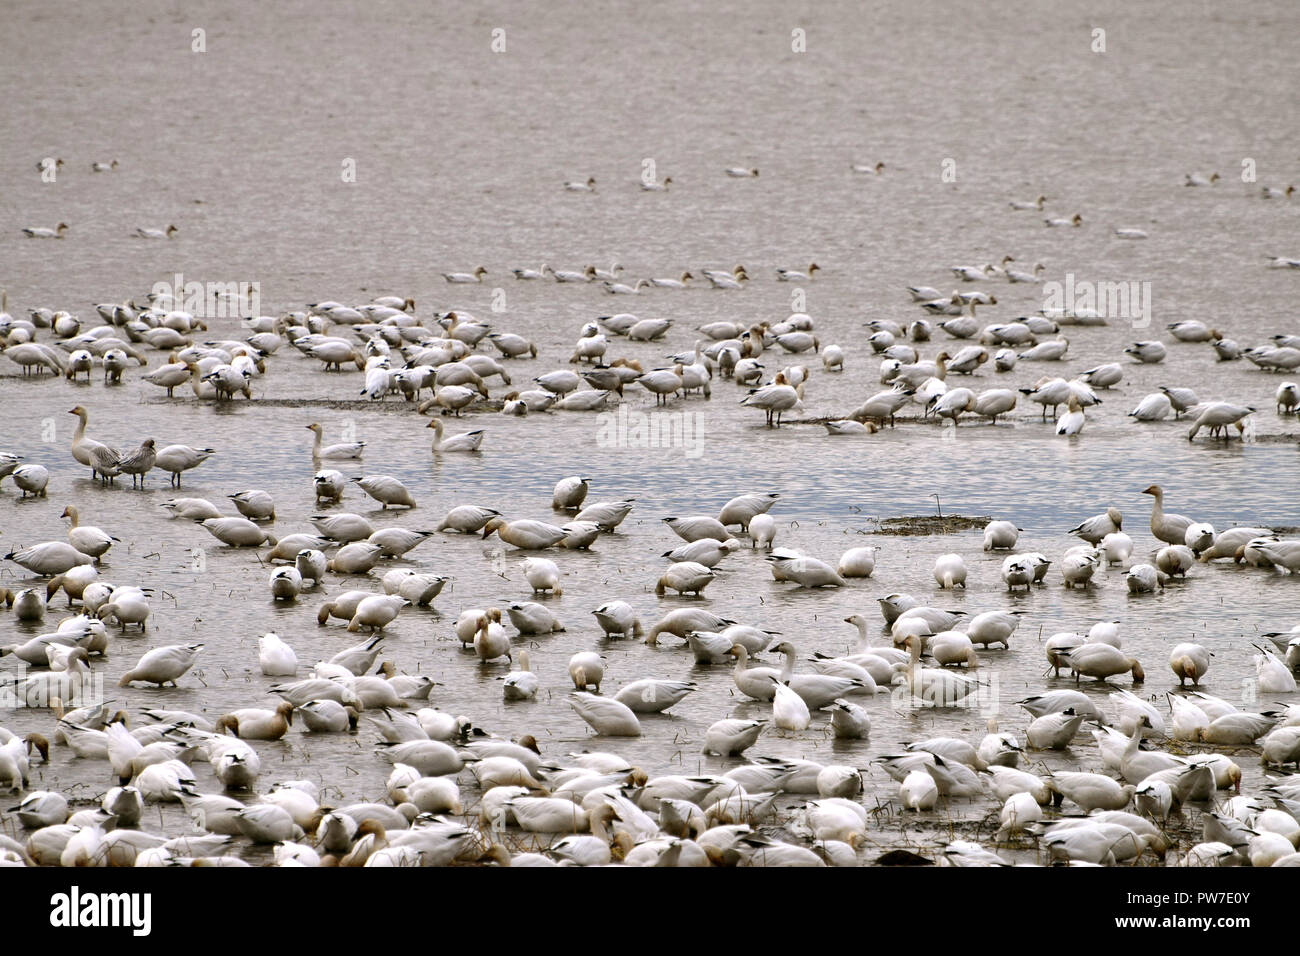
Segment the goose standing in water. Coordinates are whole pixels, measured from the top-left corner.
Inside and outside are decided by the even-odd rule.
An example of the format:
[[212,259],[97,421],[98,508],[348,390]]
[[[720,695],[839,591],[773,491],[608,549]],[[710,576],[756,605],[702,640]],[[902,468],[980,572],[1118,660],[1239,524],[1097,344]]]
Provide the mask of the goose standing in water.
[[1071,395],[1068,406],[1068,411],[1058,418],[1056,424],[1056,435],[1071,436],[1080,434],[1085,424],[1085,416],[1076,396]]
[[933,574],[935,580],[941,589],[953,589],[959,586],[965,589],[966,585],[967,570],[964,562],[959,554],[945,554],[936,559]]
[[444,425],[440,419],[434,419],[425,427],[435,429],[435,435],[431,450],[436,454],[443,452],[477,452],[481,447],[484,436],[484,430],[477,430],[457,434],[444,438]]
[[485,539],[495,533],[506,543],[522,550],[542,550],[556,545],[569,534],[563,529],[543,522],[531,520],[519,520],[508,522],[500,517],[494,517],[483,526],[482,537]]
[[1131,672],[1134,684],[1144,682],[1144,671],[1137,660],[1126,655],[1118,648],[1106,643],[1090,642],[1071,649],[1061,651],[1060,656],[1074,673],[1077,683],[1082,676],[1089,676],[1101,681],[1117,674]]
[[1209,427],[1212,438],[1217,434],[1222,436],[1226,441],[1228,437],[1227,428],[1234,425],[1240,434],[1244,435],[1246,427],[1245,419],[1255,411],[1254,407],[1235,405],[1223,402],[1213,402],[1203,405],[1188,435],[1188,440],[1193,440],[1202,428]]
[[593,728],[599,736],[640,736],[642,732],[641,725],[634,712],[625,705],[615,700],[584,692],[574,692],[569,695],[572,707],[583,720]]
[[78,405],[68,412],[78,416],[79,422],[73,436],[71,446],[73,458],[78,462],[92,469],[92,477],[100,477],[99,463],[100,459],[105,463],[115,462],[120,454],[116,449],[87,437],[86,430],[88,419],[88,411],[82,406]]
[[1153,496],[1153,507],[1150,525],[1152,533],[1158,540],[1174,545],[1184,545],[1188,528],[1194,523],[1192,519],[1182,515],[1164,512],[1163,503],[1164,492],[1161,486],[1152,484],[1141,493]]
[[803,387],[802,383],[796,388],[784,383],[784,376],[778,375],[779,381],[752,391],[740,404],[761,409],[765,411],[767,427],[780,427],[782,415],[788,410],[802,411]]
[[203,650],[205,644],[198,643],[186,645],[172,645],[153,649],[142,656],[132,668],[122,675],[118,685],[125,688],[133,682],[152,683],[161,687],[167,683],[176,688],[178,679],[193,666],[199,652]]
[[324,446],[322,442],[323,430],[322,426],[316,422],[306,427],[314,433],[313,447],[312,451],[314,460],[348,460],[361,458],[366,444],[365,442],[347,442]]
[[155,465],[157,456],[154,439],[146,439],[138,448],[119,457],[114,465],[118,472],[132,475],[133,489],[138,479],[140,488],[144,488],[144,479],[147,474]]
[[529,653],[526,649],[519,651],[519,669],[508,674],[504,681],[503,690],[505,701],[516,701],[532,699],[536,696],[540,683],[536,675],[531,671]]
[[554,562],[544,558],[530,557],[521,562],[520,566],[527,581],[535,594],[549,592],[555,597],[563,596],[563,590],[560,584],[560,572],[558,567]]
[[775,726],[782,729],[797,732],[807,728],[811,720],[808,706],[803,699],[788,686],[775,677],[769,677],[773,684],[774,695],[773,704],[773,721]]
[[486,613],[477,618],[473,646],[481,662],[491,661],[503,656],[512,660],[510,640],[503,627],[498,623],[500,612],[496,609],[491,609],[496,614]]
[[196,468],[217,452],[213,448],[194,448],[190,446],[177,444],[167,446],[157,452],[154,463],[157,468],[170,474],[170,484],[177,488],[181,487],[181,476],[183,472]]
[[385,475],[373,475],[353,479],[370,497],[381,503],[383,511],[391,505],[412,508],[416,507],[416,503],[410,492],[402,482],[395,478]]
[[111,548],[113,544],[119,540],[97,527],[79,525],[79,510],[74,506],[67,506],[61,516],[70,519],[68,538],[71,545],[79,552],[89,555],[97,560]]

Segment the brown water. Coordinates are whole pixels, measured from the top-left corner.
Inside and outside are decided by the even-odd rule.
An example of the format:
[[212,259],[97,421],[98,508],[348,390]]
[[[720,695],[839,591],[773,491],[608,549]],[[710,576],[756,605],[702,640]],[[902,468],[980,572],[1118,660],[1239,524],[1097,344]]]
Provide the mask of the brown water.
[[[414,296],[421,319],[453,307],[537,342],[538,359],[505,362],[517,387],[566,363],[582,323],[617,310],[676,320],[662,343],[611,342],[610,353],[654,366],[692,345],[706,321],[779,321],[791,311],[793,288],[772,273],[816,261],[824,270],[802,289],[820,341],[846,350],[846,373],[822,374],[819,359],[765,353],[768,374],[799,360],[813,368],[802,417],[842,416],[883,386],[862,325],[871,319],[914,320],[907,285],[989,289],[1000,301],[979,319],[1004,322],[1044,305],[1035,285],[954,282],[948,266],[1014,259],[1052,279],[1150,282],[1154,304],[1151,327],[1070,328],[1067,360],[974,375],[971,388],[1016,387],[1119,360],[1126,373],[1075,440],[1058,439],[1026,402],[1001,426],[906,424],[866,439],[829,439],[815,423],[768,431],[734,384],[715,380],[711,399],[674,400],[669,410],[701,416],[703,452],[602,447],[594,414],[466,415],[462,425],[488,432],[481,456],[431,456],[425,420],[401,400],[359,401],[360,373],[330,374],[285,346],[245,400],[218,405],[165,396],[129,370],[121,387],[23,378],[14,363],[0,360],[0,446],[50,468],[49,499],[19,502],[10,482],[0,494],[0,531],[9,547],[62,537],[65,504],[122,539],[105,560],[105,578],[157,589],[148,635],[119,637],[102,669],[110,686],[147,647],[203,639],[208,649],[178,690],[112,689],[118,705],[186,708],[211,714],[272,702],[257,666],[256,635],[275,629],[308,665],[356,642],[339,624],[315,625],[316,594],[284,608],[269,601],[268,567],[156,507],[173,494],[156,474],[145,492],[96,486],[68,454],[75,403],[91,409],[91,434],[125,448],[147,437],[220,449],[186,480],[184,494],[213,499],[257,486],[276,497],[275,535],[311,530],[313,465],[304,425],[320,420],[332,442],[348,427],[368,443],[363,470],[401,477],[420,501],[414,513],[380,512],[351,489],[342,506],[388,526],[433,527],[448,507],[471,502],[548,521],[554,481],[577,472],[592,478],[591,500],[637,496],[633,516],[589,553],[559,552],[565,595],[547,602],[569,629],[528,645],[544,688],[536,703],[503,704],[504,663],[483,666],[450,635],[459,610],[529,598],[515,555],[495,538],[440,536],[398,562],[454,577],[433,611],[407,609],[388,630],[386,659],[439,681],[432,701],[503,737],[534,733],[548,758],[585,748],[614,750],[652,774],[722,769],[735,763],[700,756],[705,728],[720,717],[771,714],[735,691],[729,667],[697,668],[672,639],[658,648],[602,640],[590,610],[613,598],[631,601],[646,622],[687,603],[779,631],[805,654],[848,650],[855,632],[841,620],[894,590],[972,613],[1011,606],[1028,612],[1008,651],[980,655],[996,683],[1001,727],[1022,733],[1026,717],[1012,702],[1047,685],[1040,639],[1121,618],[1126,650],[1144,661],[1153,698],[1173,687],[1167,648],[1194,638],[1216,653],[1206,690],[1247,702],[1253,641],[1295,623],[1295,579],[1231,566],[1201,566],[1162,594],[1130,598],[1116,569],[1086,592],[1049,587],[1009,597],[976,532],[940,537],[871,536],[877,517],[943,512],[1011,518],[1023,529],[1020,546],[1059,559],[1074,523],[1115,504],[1142,555],[1154,550],[1142,488],[1161,482],[1169,508],[1215,524],[1296,525],[1297,424],[1273,413],[1278,376],[1169,338],[1165,323],[1197,317],[1247,346],[1296,329],[1290,314],[1300,273],[1266,269],[1263,254],[1294,256],[1300,201],[1261,201],[1257,188],[1300,180],[1300,147],[1284,109],[1297,85],[1296,8],[1280,0],[1234,9],[1104,4],[1089,18],[1066,4],[860,6],[822,3],[806,21],[766,2],[728,11],[711,4],[618,5],[594,21],[580,4],[549,4],[544,12],[416,3],[227,5],[6,4],[0,274],[15,317],[40,306],[70,310],[95,325],[93,303],[142,297],[156,281],[259,282],[264,314],[329,298],[359,304],[384,293]],[[725,560],[703,600],[654,597],[663,552],[679,544],[660,518],[710,512],[741,491],[780,491],[778,542],[833,562],[844,549],[869,542],[882,548],[874,578],[817,594],[772,582],[762,557],[745,550]],[[695,679],[700,688],[634,740],[595,739],[565,701],[568,656],[588,648],[606,655],[607,691],[641,676]],[[833,744],[823,715],[799,736],[765,735],[752,752],[859,765],[925,735],[982,736],[983,713],[893,709],[886,694],[871,703],[871,741]],[[333,801],[380,797],[388,770],[365,726],[358,736],[301,736],[261,745],[264,783],[309,776],[330,788]],[[1255,405],[1254,443],[1187,442],[1185,423],[1132,424],[1125,414],[1158,385],[1195,386],[1201,398]],[[753,279],[742,292],[649,289],[633,299],[590,286],[514,281],[515,266],[575,268],[618,260],[632,279],[744,263]],[[109,786],[107,767],[58,751],[32,784],[92,797]],[[968,591],[939,595],[930,572],[935,555],[963,553],[971,570]],[[0,722],[15,732],[53,729],[49,711],[2,711]],[[1164,364],[1137,366],[1121,349],[1149,337],[1169,344]],[[1084,738],[1046,765],[1095,769],[1096,749]],[[49,630],[54,613],[39,627],[0,614],[2,644]],[[878,768],[867,774],[868,803],[892,801],[897,787]],[[665,194],[636,187],[646,158],[675,185]],[[978,821],[995,805],[956,803],[932,819]],[[19,227],[71,225],[63,242],[30,242]],[[489,269],[483,286],[447,286],[440,272]],[[33,165],[47,155],[67,160],[55,183],[42,183]],[[197,340],[240,338],[236,321],[217,318]],[[128,239],[138,226],[179,228],[169,242]],[[1041,218],[1078,213],[1083,229],[1044,229]],[[1043,215],[1006,207],[1042,192],[1050,198]],[[1213,188],[1183,188],[1191,171],[1224,176]],[[1261,783],[1257,758],[1241,753],[1247,790]],[[566,193],[561,182],[596,177],[596,194]],[[1142,243],[1112,238],[1116,225],[1149,231]],[[880,161],[884,176],[851,174],[849,163]],[[758,166],[758,179],[728,179],[723,167]],[[327,592],[379,583],[331,576]],[[1092,27],[1106,28],[1107,52],[1091,52]],[[807,53],[790,52],[793,28],[806,29]],[[117,158],[118,171],[92,175],[89,163]],[[1258,183],[1241,182],[1243,159],[1254,159]],[[653,400],[631,389],[631,408],[652,411]],[[206,29],[206,53],[191,52],[194,28]],[[2,584],[22,583],[24,571],[6,563]],[[506,29],[506,52],[489,50],[496,27]],[[923,357],[953,344],[938,332]],[[904,838],[882,823],[881,846]]]

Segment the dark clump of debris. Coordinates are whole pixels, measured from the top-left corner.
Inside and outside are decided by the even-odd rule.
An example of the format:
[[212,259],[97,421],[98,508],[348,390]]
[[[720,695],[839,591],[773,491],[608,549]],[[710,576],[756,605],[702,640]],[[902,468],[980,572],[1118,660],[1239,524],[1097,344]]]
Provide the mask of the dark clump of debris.
[[905,516],[880,519],[878,528],[873,529],[873,533],[904,536],[950,534],[982,528],[992,520],[989,516],[932,515],[930,516]]

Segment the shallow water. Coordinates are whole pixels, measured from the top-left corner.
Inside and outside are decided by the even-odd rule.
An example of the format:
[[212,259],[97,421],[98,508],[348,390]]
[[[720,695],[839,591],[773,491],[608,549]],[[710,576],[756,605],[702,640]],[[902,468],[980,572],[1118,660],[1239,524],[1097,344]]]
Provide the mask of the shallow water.
[[[856,634],[842,619],[896,590],[948,608],[1027,610],[1010,650],[981,653],[1002,728],[1021,733],[1027,720],[1014,701],[1050,685],[1039,643],[1055,632],[1121,618],[1125,648],[1147,666],[1146,694],[1159,698],[1175,683],[1164,661],[1173,643],[1196,639],[1216,653],[1206,690],[1249,703],[1252,642],[1295,623],[1296,580],[1256,570],[1205,564],[1161,594],[1130,598],[1116,569],[1087,591],[1065,592],[1054,568],[1047,587],[1008,596],[977,531],[933,538],[872,535],[879,517],[945,512],[1012,519],[1023,529],[1019,547],[1059,559],[1078,520],[1117,505],[1142,557],[1154,549],[1143,487],[1163,484],[1168,508],[1216,525],[1296,526],[1297,422],[1273,413],[1278,376],[1169,338],[1165,323],[1197,317],[1247,346],[1296,328],[1290,313],[1300,272],[1264,269],[1263,254],[1294,256],[1300,201],[1262,201],[1238,173],[1249,156],[1264,184],[1298,179],[1296,131],[1276,114],[1297,86],[1296,8],[1279,0],[1236,11],[1103,5],[1091,21],[1062,3],[996,9],[925,2],[864,13],[854,4],[822,4],[807,25],[808,53],[790,53],[791,17],[777,4],[748,5],[739,17],[705,4],[623,5],[597,25],[574,3],[523,19],[463,5],[286,3],[264,8],[16,4],[6,47],[60,58],[34,83],[18,56],[0,58],[8,105],[0,119],[6,201],[0,247],[10,312],[64,307],[94,325],[92,303],[142,297],[159,280],[259,282],[265,314],[328,298],[355,304],[391,292],[415,297],[421,318],[452,307],[537,342],[539,359],[505,362],[516,386],[566,363],[582,323],[617,310],[676,320],[662,343],[611,342],[610,352],[653,366],[694,344],[697,325],[784,319],[795,291],[771,272],[817,261],[824,271],[801,287],[820,341],[846,350],[846,372],[824,375],[816,358],[764,354],[768,374],[799,360],[813,369],[801,420],[844,415],[883,386],[862,325],[871,319],[914,320],[907,285],[989,289],[1000,299],[978,318],[1003,322],[1044,305],[1036,286],[954,282],[948,266],[1014,258],[1054,279],[1150,281],[1155,303],[1150,327],[1066,328],[1068,358],[948,383],[1012,388],[1119,360],[1126,372],[1076,440],[1057,439],[1028,402],[997,427],[966,421],[955,430],[911,421],[864,439],[829,439],[815,423],[767,430],[730,381],[668,409],[697,416],[701,450],[603,448],[595,414],[465,415],[448,430],[486,429],[483,454],[431,456],[425,420],[398,398],[363,403],[359,372],[330,374],[285,346],[246,403],[170,399],[129,370],[121,387],[28,378],[0,359],[0,446],[51,469],[49,499],[19,502],[10,482],[0,491],[0,531],[9,547],[62,537],[65,504],[122,539],[103,565],[108,580],[156,588],[148,634],[120,636],[101,670],[118,705],[185,708],[213,715],[270,701],[257,664],[256,635],[275,629],[308,665],[356,642],[337,622],[318,628],[314,592],[285,608],[270,602],[266,566],[156,507],[174,494],[155,473],[144,492],[97,486],[68,454],[75,403],[91,409],[91,435],[125,448],[147,437],[220,449],[186,479],[183,494],[214,500],[256,486],[276,498],[275,535],[312,530],[310,421],[367,441],[365,462],[340,471],[397,475],[414,491],[418,509],[383,513],[352,489],[341,507],[385,524],[432,528],[450,506],[471,502],[548,521],[554,481],[576,472],[592,478],[590,501],[636,496],[633,516],[589,553],[559,552],[565,595],[547,602],[569,629],[528,644],[544,689],[536,703],[503,704],[504,663],[482,666],[450,633],[460,609],[529,599],[515,552],[494,539],[442,535],[397,562],[454,576],[432,612],[408,608],[388,630],[385,658],[438,681],[431,700],[501,737],[534,733],[548,758],[584,748],[614,750],[652,774],[722,769],[737,762],[700,756],[705,727],[720,717],[770,714],[735,691],[729,667],[696,668],[674,639],[658,647],[602,639],[590,611],[610,599],[628,599],[646,622],[687,603],[781,632],[804,656],[848,650]],[[839,591],[809,593],[772,581],[762,556],[745,549],[723,561],[703,600],[654,597],[661,553],[680,544],[660,518],[711,512],[742,491],[779,491],[777,544],[830,560],[859,543],[881,547],[875,576]],[[699,689],[634,740],[595,739],[565,702],[567,658],[583,648],[606,655],[607,691],[642,676],[692,679]],[[924,735],[982,736],[987,713],[896,709],[884,694],[871,703],[871,741],[833,743],[822,714],[799,736],[764,735],[752,752],[859,765]],[[388,768],[362,733],[259,743],[264,783],[307,777],[331,788],[334,801],[381,797]],[[742,292],[649,289],[632,299],[589,286],[514,281],[511,267],[606,265],[617,259],[633,278],[744,263],[754,278]],[[1133,425],[1125,413],[1159,385],[1193,385],[1202,397],[1255,405],[1255,443],[1187,442],[1185,422]],[[174,690],[116,689],[116,678],[149,646],[205,640],[201,663]],[[92,797],[109,786],[107,767],[58,752],[32,783]],[[930,573],[936,556],[953,550],[971,566],[968,591],[939,594]],[[1043,191],[1049,215],[1084,214],[1083,229],[1044,229],[1041,215],[1006,208]],[[1120,350],[1147,337],[1168,342],[1164,364],[1135,365]],[[1046,766],[1095,768],[1096,748],[1082,736],[1072,751],[1046,755]],[[53,728],[49,711],[0,711],[0,723],[16,732]],[[646,157],[675,182],[669,193],[644,193],[635,186]],[[73,228],[62,242],[29,242],[17,229],[65,221]],[[866,775],[868,804],[892,801],[897,787],[877,768]],[[0,644],[45,631],[40,627],[0,614]],[[488,267],[483,286],[446,286],[439,272]],[[69,160],[56,183],[41,184],[32,163],[48,154]],[[168,243],[126,238],[137,226],[179,226]],[[199,341],[240,337],[236,321],[216,318]],[[987,801],[932,816],[974,821],[995,807]],[[1224,174],[1213,189],[1182,188],[1187,171]],[[559,183],[593,175],[596,194],[567,194]],[[848,163],[885,160],[882,177],[851,174]],[[1241,754],[1247,791],[1261,782],[1257,758]],[[1142,243],[1111,238],[1114,225],[1146,228]],[[1093,25],[1107,28],[1108,53],[1088,50]],[[379,584],[331,575],[327,592]],[[757,180],[722,176],[730,165],[759,166]],[[190,30],[207,29],[207,53],[190,52]],[[507,52],[490,53],[491,29],[507,29]],[[92,176],[88,162],[113,158],[121,169]],[[12,588],[24,572],[6,562],[0,582]],[[653,401],[631,389],[630,408],[653,412]],[[357,182],[340,181],[345,159],[356,159]],[[941,182],[944,159],[955,161],[956,183]],[[953,345],[938,332],[923,357]],[[882,847],[904,839],[884,825]]]

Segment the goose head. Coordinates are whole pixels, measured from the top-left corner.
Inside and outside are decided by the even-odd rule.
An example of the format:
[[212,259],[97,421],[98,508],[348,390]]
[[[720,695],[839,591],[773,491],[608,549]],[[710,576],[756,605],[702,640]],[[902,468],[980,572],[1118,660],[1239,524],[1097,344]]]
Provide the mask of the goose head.
[[23,740],[27,754],[30,755],[34,750],[40,753],[43,761],[48,763],[49,759],[49,742],[45,736],[35,731],[24,736]]
[[239,723],[238,718],[231,714],[227,714],[220,717],[214,725],[214,732],[220,734],[228,731],[235,737],[239,737]]

